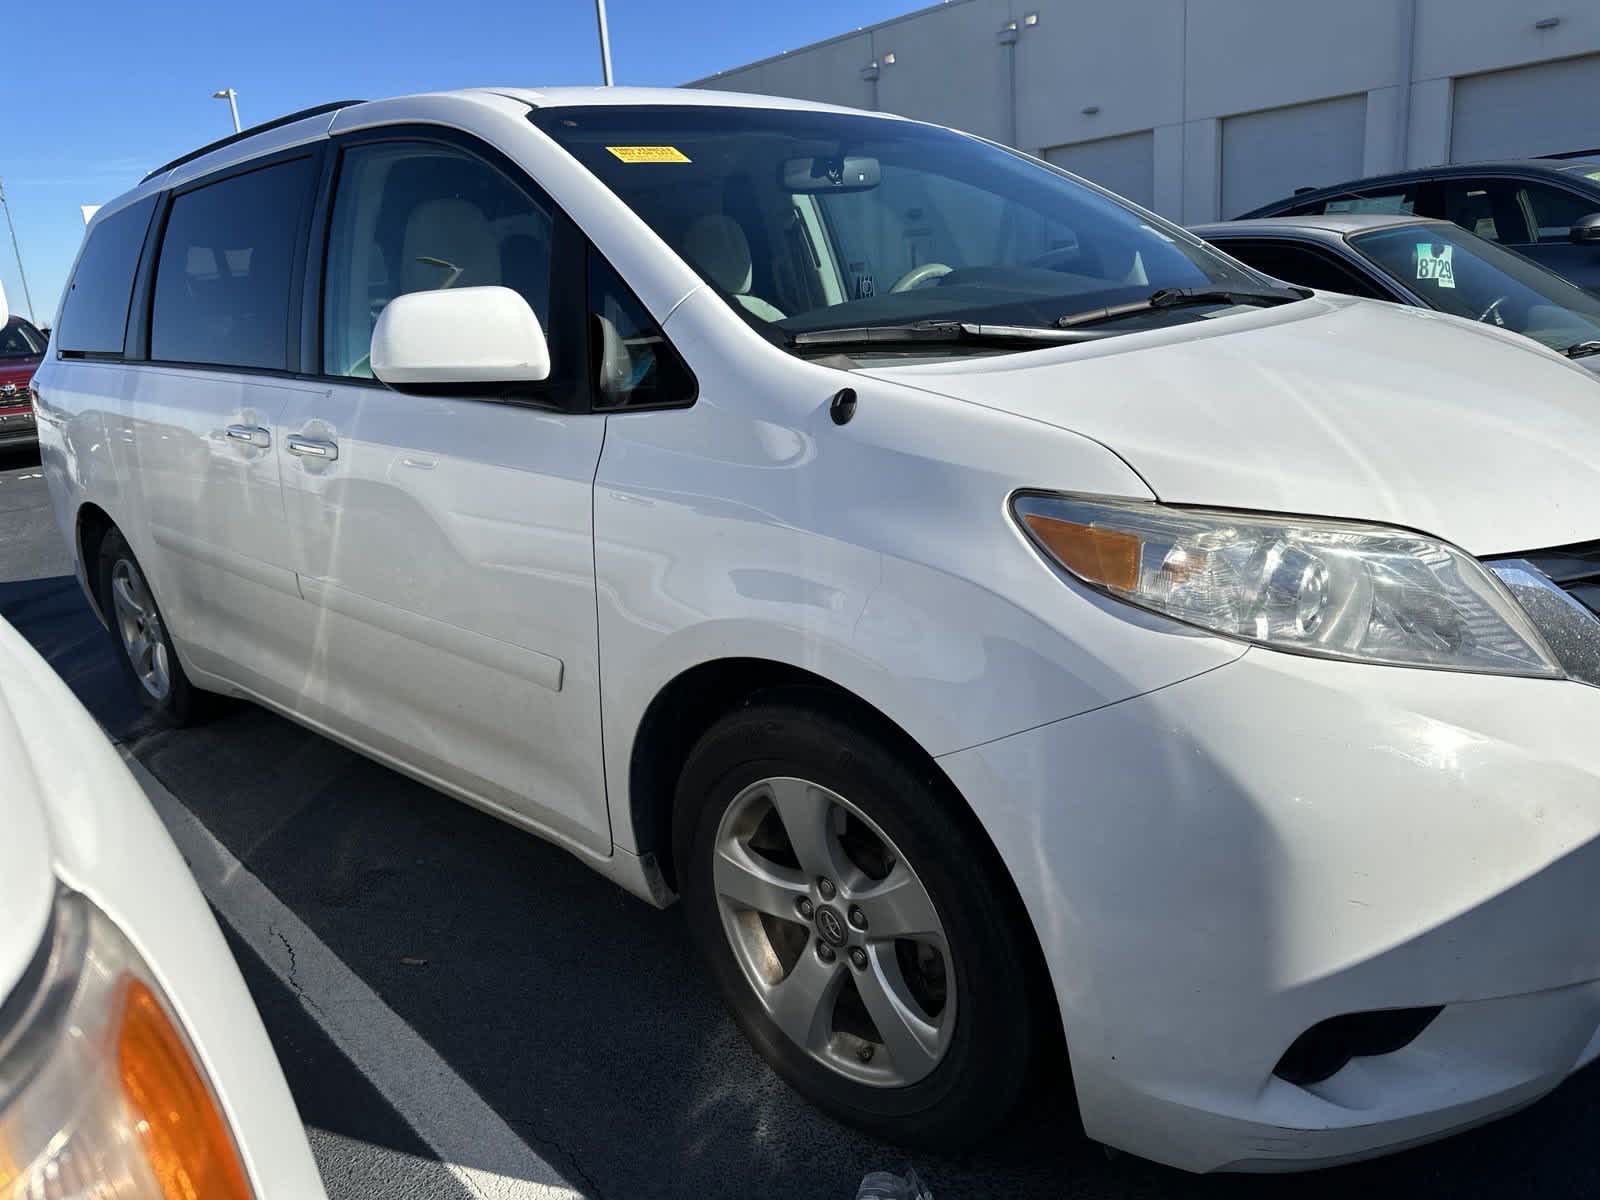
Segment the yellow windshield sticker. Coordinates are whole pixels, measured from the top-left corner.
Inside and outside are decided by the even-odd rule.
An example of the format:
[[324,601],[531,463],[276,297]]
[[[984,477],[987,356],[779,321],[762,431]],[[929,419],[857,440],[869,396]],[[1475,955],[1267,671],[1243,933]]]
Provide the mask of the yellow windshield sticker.
[[690,159],[674,146],[647,146],[606,146],[607,150],[620,161],[631,164],[650,163],[690,163]]

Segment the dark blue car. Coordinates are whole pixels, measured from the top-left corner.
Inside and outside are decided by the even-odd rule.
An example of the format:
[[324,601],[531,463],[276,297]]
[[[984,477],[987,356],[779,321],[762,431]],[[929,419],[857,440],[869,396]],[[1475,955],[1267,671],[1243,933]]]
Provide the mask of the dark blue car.
[[1592,291],[1600,292],[1600,154],[1593,157],[1451,164],[1369,178],[1302,192],[1243,214],[1240,218],[1365,213],[1403,214],[1449,220],[1483,238],[1503,244]]

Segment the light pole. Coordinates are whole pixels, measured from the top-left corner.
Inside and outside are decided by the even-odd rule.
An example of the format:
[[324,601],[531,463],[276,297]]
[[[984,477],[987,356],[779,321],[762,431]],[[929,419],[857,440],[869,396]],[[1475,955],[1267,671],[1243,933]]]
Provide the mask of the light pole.
[[604,85],[608,87],[613,85],[613,76],[605,0],[595,0]]
[[4,209],[19,273],[30,321],[35,321],[34,312],[31,301],[31,295],[26,278],[16,234],[9,207],[2,182],[0,182],[0,208]]
[[231,113],[233,126],[235,134],[241,133],[241,128],[237,104],[237,94],[234,88],[229,87],[213,93],[212,99],[224,99],[228,101]]

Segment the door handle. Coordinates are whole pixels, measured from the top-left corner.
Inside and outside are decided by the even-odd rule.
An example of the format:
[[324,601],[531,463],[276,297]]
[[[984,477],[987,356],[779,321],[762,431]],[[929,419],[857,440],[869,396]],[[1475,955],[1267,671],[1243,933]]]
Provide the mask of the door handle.
[[225,431],[227,439],[244,443],[259,448],[269,448],[271,444],[270,432],[266,429],[260,427],[236,424],[228,426]]
[[299,456],[317,458],[326,461],[336,460],[339,455],[337,444],[330,440],[306,437],[292,434],[287,438],[287,448],[290,453]]

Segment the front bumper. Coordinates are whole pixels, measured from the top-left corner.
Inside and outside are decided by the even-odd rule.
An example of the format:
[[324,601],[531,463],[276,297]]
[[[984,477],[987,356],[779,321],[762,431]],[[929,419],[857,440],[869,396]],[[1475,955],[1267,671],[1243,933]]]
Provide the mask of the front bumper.
[[[1579,684],[1335,663],[1253,649],[1231,665],[1127,701],[940,759],[989,828],[1027,903],[1055,983],[1086,1131],[1096,1140],[1186,1169],[1292,1169],[1370,1156],[1484,1121],[1534,1100],[1600,1052],[1600,689]],[[1281,1055],[1304,1030],[1339,1014],[1437,1005],[1445,1010],[1404,1050],[1352,1061],[1324,1082],[1297,1087],[1272,1074]]]
[[36,442],[38,435],[35,415],[31,407],[0,407],[0,446]]

